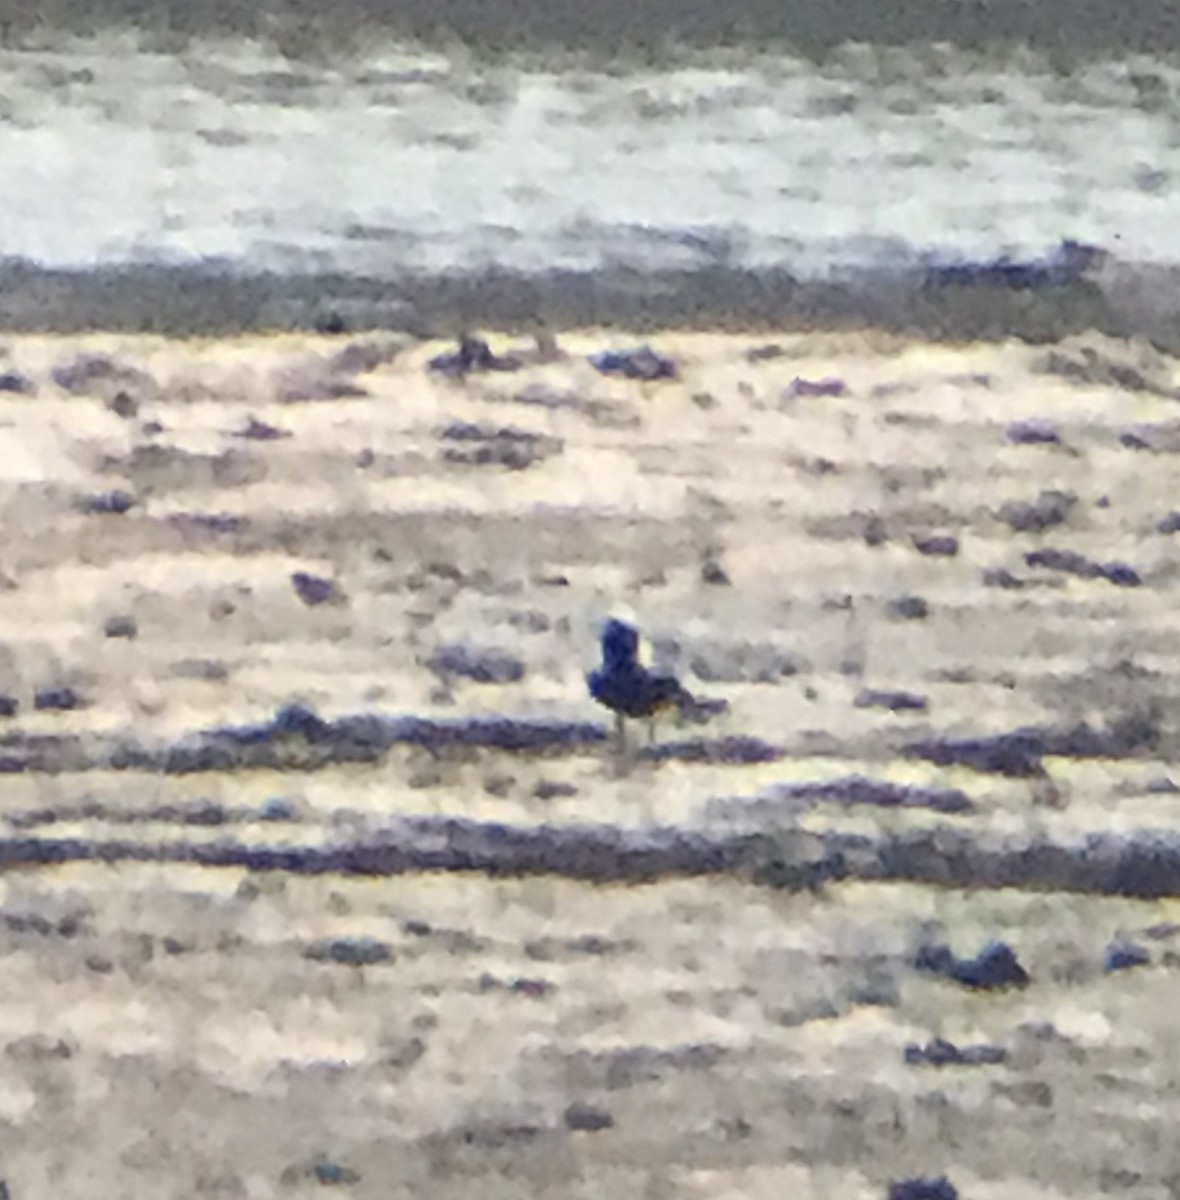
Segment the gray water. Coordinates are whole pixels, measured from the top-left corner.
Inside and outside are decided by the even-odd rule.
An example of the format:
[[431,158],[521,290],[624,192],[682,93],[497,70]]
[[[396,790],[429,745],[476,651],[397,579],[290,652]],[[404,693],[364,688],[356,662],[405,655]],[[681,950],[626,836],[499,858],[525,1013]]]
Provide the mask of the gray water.
[[46,271],[95,272],[148,267],[295,278],[330,274],[381,282],[504,271],[528,278],[551,272],[785,272],[800,280],[938,261],[1043,255],[1065,236],[1101,246],[1123,262],[1173,268],[1179,264],[1180,68],[1161,58],[1110,55],[1062,66],[1020,47],[985,53],[946,46],[842,46],[817,59],[753,48],[697,50],[661,64],[600,62],[572,53],[484,60],[457,44],[441,49],[381,38],[366,52],[293,60],[262,42],[198,39],[168,51],[147,49],[139,35],[109,32],[85,39],[56,35],[43,47],[0,50],[0,256]]

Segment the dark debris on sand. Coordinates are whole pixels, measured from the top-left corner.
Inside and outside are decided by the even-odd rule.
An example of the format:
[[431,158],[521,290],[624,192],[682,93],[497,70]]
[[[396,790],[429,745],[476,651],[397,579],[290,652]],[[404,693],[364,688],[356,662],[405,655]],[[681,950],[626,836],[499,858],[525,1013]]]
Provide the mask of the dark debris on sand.
[[946,1176],[937,1177],[912,1177],[894,1181],[889,1184],[886,1200],[958,1200],[958,1191]]
[[927,698],[921,694],[899,690],[865,689],[861,690],[854,699],[855,708],[884,708],[894,712],[925,712],[928,708]]
[[1012,421],[1006,429],[1006,437],[1009,442],[1016,445],[1059,445],[1062,440],[1055,425],[1043,419],[1032,418]]
[[15,370],[7,369],[0,372],[0,393],[19,395],[33,395],[37,391],[35,384],[26,376]]
[[456,352],[440,354],[429,361],[428,370],[453,378],[462,378],[471,373],[516,371],[523,365],[520,358],[512,355],[498,356],[493,353],[485,340],[469,335],[462,335]]
[[1036,778],[1044,775],[1043,759],[1047,757],[1083,758],[1118,758],[1133,757],[1154,749],[1158,745],[1159,731],[1155,716],[1147,710],[1129,712],[1104,729],[1097,729],[1084,722],[1069,728],[1026,727],[1001,734],[962,738],[932,737],[911,744],[902,751],[906,756],[926,760],[941,766],[966,766],[978,771],[1019,778]]
[[925,537],[915,536],[912,540],[915,549],[920,553],[929,557],[954,557],[958,555],[960,548],[959,539],[952,535],[931,535]]
[[300,600],[310,608],[338,601],[343,598],[334,580],[300,571],[292,574],[290,578],[292,586]]
[[1077,503],[1077,497],[1073,493],[1050,489],[1043,491],[1032,501],[1014,501],[1003,504],[996,515],[1015,532],[1040,532],[1065,522]]
[[847,395],[849,390],[845,381],[837,377],[826,377],[818,379],[808,379],[797,376],[783,391],[783,399],[806,398],[839,398]]
[[653,381],[678,378],[678,370],[673,360],[659,354],[647,344],[625,350],[605,350],[589,355],[589,361],[601,374],[619,375],[625,378],[643,381]]
[[907,1064],[937,1067],[952,1066],[979,1066],[1000,1064],[1008,1058],[1007,1052],[1003,1047],[987,1043],[975,1044],[961,1047],[943,1038],[935,1038],[924,1044],[912,1043],[907,1045],[904,1052],[904,1060]]
[[52,372],[52,379],[61,389],[73,395],[94,395],[111,404],[121,393],[137,403],[159,399],[160,389],[156,382],[147,372],[120,362],[108,355],[99,353],[83,353],[54,368]]
[[522,470],[563,451],[563,442],[557,438],[507,426],[499,427],[464,421],[456,421],[444,427],[438,435],[447,444],[442,455],[446,461],[463,465],[486,465],[501,466],[511,470]]
[[427,663],[428,668],[440,676],[456,676],[468,679],[476,683],[500,685],[520,682],[524,678],[525,670],[523,660],[504,651],[479,649],[461,644],[450,644],[438,647]]
[[1151,964],[1151,954],[1145,947],[1124,938],[1120,938],[1111,943],[1107,948],[1104,959],[1104,971],[1111,973]]
[[938,788],[899,784],[855,775],[833,780],[775,784],[756,800],[754,804],[779,806],[785,803],[791,805],[837,804],[846,808],[865,806],[890,809],[924,809],[949,815],[962,815],[974,811],[975,806],[965,792],[955,788]]
[[1055,548],[1043,548],[1025,554],[1026,565],[1078,576],[1085,579],[1102,579],[1116,586],[1125,587],[1142,586],[1142,578],[1134,568],[1125,563],[1114,561],[1106,563],[1098,563],[1077,552]]
[[1021,988],[1029,985],[1030,977],[1013,950],[1006,942],[999,940],[989,943],[976,957],[969,959],[958,959],[947,945],[939,944],[923,945],[914,956],[913,965],[917,970],[945,977],[966,987],[977,990],[999,990],[1015,987]]
[[85,497],[79,503],[80,512],[90,515],[124,515],[136,505],[136,498],[122,488]]
[[1156,350],[1145,343],[1091,335],[1069,339],[1042,354],[1033,365],[1034,370],[1060,377],[1083,386],[1113,387],[1125,391],[1142,392],[1175,399],[1178,391],[1170,381],[1168,361]]
[[390,962],[394,956],[388,945],[372,937],[343,937],[326,939],[312,943],[304,949],[304,956],[309,960],[356,967],[360,967]]

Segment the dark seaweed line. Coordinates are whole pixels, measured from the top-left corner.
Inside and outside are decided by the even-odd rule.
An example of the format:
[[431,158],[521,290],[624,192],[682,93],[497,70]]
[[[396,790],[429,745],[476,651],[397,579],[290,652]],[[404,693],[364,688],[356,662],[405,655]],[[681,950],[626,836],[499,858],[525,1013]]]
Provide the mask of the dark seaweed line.
[[[540,755],[579,753],[608,741],[607,729],[597,723],[489,718],[434,720],[410,716],[393,717],[365,714],[328,722],[302,706],[288,706],[267,721],[251,725],[207,730],[162,747],[148,747],[125,738],[107,739],[67,735],[49,737],[12,734],[0,740],[0,774],[31,772],[56,773],[98,769],[151,771],[178,774],[256,769],[315,770],[343,763],[376,762],[394,745],[416,746],[440,754],[468,749],[484,749]],[[642,758],[738,764],[768,762],[784,756],[785,750],[755,738],[732,736],[714,739],[692,738],[643,751]]]
[[[174,774],[261,769],[316,770],[343,763],[376,762],[394,745],[416,746],[437,754],[476,749],[539,755],[573,754],[601,746],[609,738],[604,726],[588,722],[544,721],[494,717],[445,720],[363,713],[329,722],[303,706],[286,706],[266,722],[201,731],[169,745],[150,747],[125,738],[10,734],[0,739],[0,774],[29,772],[56,773],[98,769],[151,771]],[[903,756],[924,759],[940,766],[963,765],[982,772],[1029,778],[1043,775],[1043,758],[1142,757],[1156,749],[1159,734],[1150,713],[1133,713],[1101,731],[1084,724],[1064,729],[1029,727],[979,738],[928,737],[896,748]],[[639,755],[646,760],[743,765],[772,762],[787,756],[787,748],[755,738],[731,735],[717,738],[693,737],[646,748]]]
[[377,877],[434,872],[481,873],[496,878],[553,875],[591,882],[648,882],[674,877],[727,876],[781,889],[802,890],[847,880],[916,883],[962,889],[1012,888],[1154,898],[1180,895],[1180,840],[1149,834],[1124,836],[1094,835],[1073,846],[1042,840],[986,846],[970,833],[947,827],[873,837],[837,833],[817,834],[790,828],[724,836],[669,828],[637,832],[602,826],[520,828],[501,824],[432,817],[405,819],[378,840],[316,847],[265,847],[231,841],[138,843],[130,840],[16,838],[0,841],[0,870],[83,862],[153,862],[314,875],[331,874]]

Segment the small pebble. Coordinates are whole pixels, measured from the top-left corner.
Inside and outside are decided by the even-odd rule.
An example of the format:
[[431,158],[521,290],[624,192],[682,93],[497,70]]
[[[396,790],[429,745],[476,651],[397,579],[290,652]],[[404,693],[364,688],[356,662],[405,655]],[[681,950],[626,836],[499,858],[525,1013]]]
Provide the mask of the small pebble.
[[923,555],[934,557],[955,557],[959,552],[960,547],[958,538],[948,535],[935,535],[927,537],[914,537],[913,543],[916,550]]
[[944,1175],[939,1177],[915,1177],[890,1182],[887,1195],[889,1200],[958,1200],[958,1191]]
[[1104,964],[1104,969],[1107,973],[1111,973],[1139,966],[1150,965],[1151,957],[1147,949],[1132,942],[1120,940],[1112,943],[1107,949]]
[[912,596],[902,596],[890,601],[886,606],[886,614],[896,620],[923,620],[929,615],[929,607],[927,601],[920,597]]
[[567,1128],[573,1131],[588,1132],[598,1132],[614,1127],[614,1120],[609,1112],[591,1105],[580,1103],[573,1103],[565,1110],[564,1119]]
[[309,606],[316,606],[328,603],[338,598],[338,589],[332,580],[302,572],[296,572],[291,575],[291,583],[299,598]]
[[83,700],[73,688],[66,686],[39,689],[34,695],[34,708],[39,711],[70,711],[83,706]]

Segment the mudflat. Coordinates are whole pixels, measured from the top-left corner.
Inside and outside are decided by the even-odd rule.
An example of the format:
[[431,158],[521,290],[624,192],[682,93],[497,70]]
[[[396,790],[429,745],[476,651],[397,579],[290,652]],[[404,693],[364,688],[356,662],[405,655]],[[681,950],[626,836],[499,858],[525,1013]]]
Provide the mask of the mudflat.
[[[648,381],[599,374],[586,355],[633,344],[617,331],[573,330],[516,369],[445,377],[426,365],[447,347],[392,335],[174,340],[141,336],[12,336],[0,355],[0,795],[0,965],[0,1171],[14,1200],[37,1197],[473,1196],[884,1196],[891,1181],[944,1176],[966,1197],[1173,1196],[1178,1185],[1176,983],[1176,626],[1180,375],[1175,361],[1139,343],[1085,336],[1054,345],[934,345],[892,334],[653,335],[677,375]],[[584,685],[608,614],[638,623],[653,661],[729,709],[706,728],[634,724],[621,754]],[[927,967],[934,944],[966,960],[997,939],[1013,949],[1029,982],[993,990]],[[828,867],[808,878],[765,861],[779,838],[788,859],[803,838]],[[178,752],[227,727],[243,750],[240,761]],[[361,862],[347,850],[417,838],[413,857]],[[358,719],[386,732],[337,755],[331,733]],[[459,734],[512,722],[513,737]],[[481,858],[454,849],[475,828]]]

